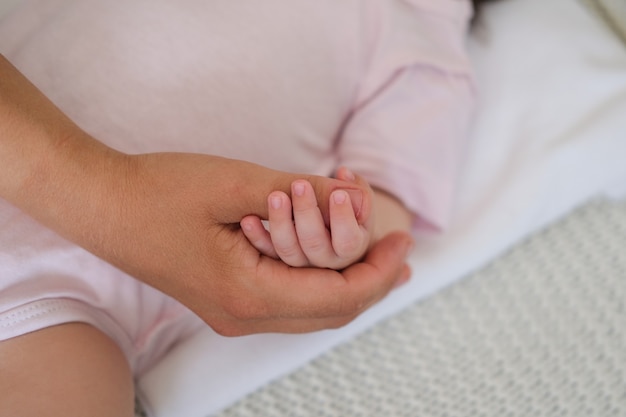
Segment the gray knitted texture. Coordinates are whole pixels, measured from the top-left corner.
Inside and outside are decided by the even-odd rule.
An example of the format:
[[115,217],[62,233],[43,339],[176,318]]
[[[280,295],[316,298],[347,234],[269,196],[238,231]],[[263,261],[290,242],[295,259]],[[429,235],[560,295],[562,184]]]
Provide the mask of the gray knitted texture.
[[335,417],[365,417],[396,416],[417,417],[496,416],[501,417],[626,416],[626,203],[591,202],[552,226],[524,241],[483,269],[428,299],[422,301],[299,369],[250,395],[217,416],[222,417],[298,416]]

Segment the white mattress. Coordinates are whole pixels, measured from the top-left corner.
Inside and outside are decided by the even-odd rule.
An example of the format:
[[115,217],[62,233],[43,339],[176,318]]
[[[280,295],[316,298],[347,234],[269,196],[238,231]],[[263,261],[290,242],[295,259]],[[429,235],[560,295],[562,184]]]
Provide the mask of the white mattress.
[[384,318],[460,279],[499,255],[528,234],[547,225],[594,196],[603,195],[621,199],[626,193],[626,50],[615,35],[580,3],[569,0],[506,0],[486,7],[482,23],[472,36],[470,47],[477,71],[481,108],[476,121],[453,224],[449,232],[438,238],[418,237],[418,244],[411,258],[414,279],[346,328],[305,335],[259,335],[233,339],[221,338],[207,329],[176,347],[166,358],[139,381],[142,398],[150,415],[161,417],[200,417],[215,413],[272,380],[292,371],[333,347],[348,340]]

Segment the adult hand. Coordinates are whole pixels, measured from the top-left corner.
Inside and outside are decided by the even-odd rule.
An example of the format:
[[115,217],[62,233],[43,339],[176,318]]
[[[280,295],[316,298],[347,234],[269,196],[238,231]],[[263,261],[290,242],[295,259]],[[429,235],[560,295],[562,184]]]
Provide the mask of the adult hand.
[[[130,156],[112,150],[89,136],[70,121],[5,61],[0,62],[0,195],[57,232],[140,280],[165,292],[189,307],[218,332],[228,336],[263,332],[304,332],[344,325],[387,294],[392,287],[408,278],[409,272],[404,260],[410,246],[410,237],[405,234],[392,234],[375,245],[363,261],[340,272],[322,269],[294,269],[277,260],[262,256],[249,243],[239,228],[238,221],[251,213],[266,218],[266,197],[273,190],[289,191],[292,180],[304,178],[312,183],[320,201],[326,201],[331,190],[342,188],[357,194],[365,191],[354,184],[328,178],[286,174],[252,164],[205,155],[168,153]],[[357,208],[360,216],[368,216],[369,199],[364,197]]]
[[[292,268],[280,261],[261,255],[250,244],[237,223],[247,214],[267,217],[267,195],[274,190],[289,191],[292,180],[305,178],[313,184],[320,201],[327,201],[329,193],[338,188],[349,190],[359,204],[357,211],[364,216],[368,215],[370,199],[358,197],[368,190],[355,184],[327,178],[287,174],[244,162],[204,155],[167,153],[130,156],[118,155],[122,168],[107,170],[108,175],[89,174],[84,178],[100,178],[104,188],[95,187],[88,201],[72,203],[83,209],[73,214],[71,238],[128,273],[174,297],[193,310],[220,334],[239,335],[261,332],[303,332],[344,325],[387,294],[389,290],[401,280],[408,278],[408,268],[403,264],[411,241],[403,234],[392,235],[378,243],[363,261],[340,272],[327,269]],[[83,173],[100,164],[94,161],[80,169]],[[63,212],[71,212],[73,207],[66,207]],[[90,230],[85,241],[85,230]]]

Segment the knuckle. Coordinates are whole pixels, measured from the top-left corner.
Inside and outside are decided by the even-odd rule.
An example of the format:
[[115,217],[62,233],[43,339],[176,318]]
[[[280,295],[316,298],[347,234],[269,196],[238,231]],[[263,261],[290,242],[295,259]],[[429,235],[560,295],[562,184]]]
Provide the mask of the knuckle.
[[276,251],[281,257],[294,258],[300,256],[300,248],[298,245],[290,244],[283,244],[276,242],[274,245]]
[[362,249],[363,245],[363,241],[360,236],[352,236],[350,238],[336,242],[333,245],[336,254],[340,257],[351,257],[360,253]]
[[320,252],[324,250],[327,245],[327,241],[325,236],[313,235],[303,235],[300,239],[301,246],[307,251],[312,252]]

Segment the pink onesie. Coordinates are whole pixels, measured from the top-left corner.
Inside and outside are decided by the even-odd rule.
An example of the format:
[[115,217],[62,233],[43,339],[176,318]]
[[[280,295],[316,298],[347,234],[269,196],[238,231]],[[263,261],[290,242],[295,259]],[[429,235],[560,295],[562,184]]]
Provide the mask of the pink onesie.
[[[262,2],[235,0],[126,0],[32,0],[0,22],[0,51],[78,124],[107,145],[128,153],[175,151],[206,153],[253,161],[280,170],[329,175],[340,165],[348,166],[375,185],[397,196],[417,215],[416,228],[439,229],[446,225],[473,104],[473,87],[469,62],[464,48],[471,7],[467,0],[266,0]],[[173,343],[201,325],[200,320],[174,300],[142,284],[53,233],[0,198],[0,340],[56,324],[77,321],[93,324],[119,342],[137,374],[148,368]]]

